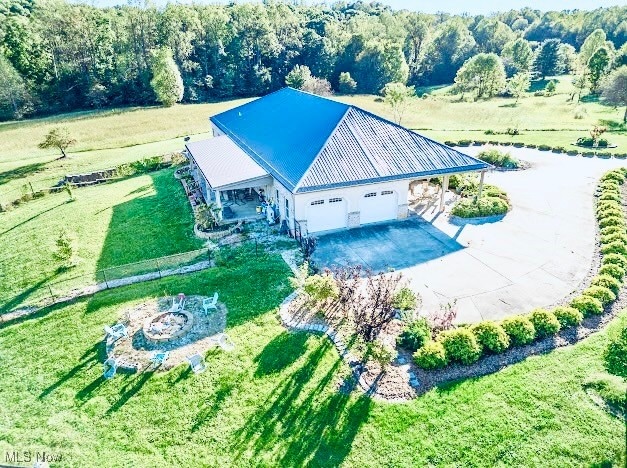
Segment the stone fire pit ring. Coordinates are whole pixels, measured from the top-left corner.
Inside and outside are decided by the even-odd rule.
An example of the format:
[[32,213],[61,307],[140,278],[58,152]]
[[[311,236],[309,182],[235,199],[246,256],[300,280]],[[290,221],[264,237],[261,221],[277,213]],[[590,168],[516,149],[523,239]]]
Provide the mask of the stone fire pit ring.
[[[194,324],[194,315],[185,310],[180,310],[175,312],[166,311],[150,317],[145,320],[142,330],[146,339],[155,343],[167,343],[175,340],[187,334],[192,328]],[[182,318],[185,322],[181,325],[177,323],[175,326],[170,326],[160,330],[155,327],[156,324],[161,324],[168,321],[168,319],[178,322]]]

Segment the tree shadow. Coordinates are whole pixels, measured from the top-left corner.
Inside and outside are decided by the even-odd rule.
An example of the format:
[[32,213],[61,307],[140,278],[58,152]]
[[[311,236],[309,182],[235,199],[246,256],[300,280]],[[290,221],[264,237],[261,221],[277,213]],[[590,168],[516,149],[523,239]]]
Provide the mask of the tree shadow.
[[0,185],[5,184],[13,180],[22,178],[27,177],[38,172],[42,171],[49,162],[41,162],[39,163],[34,163],[22,166],[6,171],[0,173]]
[[211,398],[205,401],[195,417],[191,428],[191,432],[195,432],[206,422],[216,416],[221,406],[232,393],[236,385],[232,378],[224,378],[219,380],[217,388]]
[[[56,276],[57,276],[58,272],[52,274],[32,285],[28,288],[22,291],[18,294],[0,306],[0,313],[7,313],[12,311],[12,309],[22,304],[34,293],[39,290],[48,282]],[[4,321],[2,325],[5,325]]]
[[537,80],[532,80],[528,92],[531,93],[544,90],[550,80],[546,78],[541,79]]
[[0,233],[0,237],[27,223],[37,218],[42,215],[51,211],[69,202],[66,200],[56,205],[38,213],[23,221]]
[[154,374],[154,370],[150,370],[146,369],[135,376],[128,379],[131,380],[120,389],[120,395],[117,401],[107,410],[106,414],[109,415],[117,411],[129,401],[134,395],[138,393],[145,384]]
[[102,361],[105,353],[104,344],[101,342],[97,342],[88,349],[80,358],[78,363],[64,375],[55,382],[42,391],[38,397],[40,399],[44,399],[65,383],[76,376],[80,372],[88,369],[94,366],[98,362]]
[[257,363],[257,368],[255,372],[255,377],[259,377],[279,372],[295,362],[306,351],[306,344],[310,334],[304,332],[300,333],[291,333],[284,331],[267,344],[261,352],[252,360]]
[[274,454],[271,463],[281,466],[302,466],[306,465],[339,466],[351,450],[352,444],[361,426],[367,420],[372,404],[371,399],[365,395],[355,396],[350,393],[340,393],[334,388],[330,388],[342,362],[339,356],[328,371],[316,382],[314,374],[321,360],[331,347],[328,340],[324,339],[309,355],[301,367],[281,381],[266,400],[236,434],[233,450],[238,461],[245,457],[257,460],[271,449]]

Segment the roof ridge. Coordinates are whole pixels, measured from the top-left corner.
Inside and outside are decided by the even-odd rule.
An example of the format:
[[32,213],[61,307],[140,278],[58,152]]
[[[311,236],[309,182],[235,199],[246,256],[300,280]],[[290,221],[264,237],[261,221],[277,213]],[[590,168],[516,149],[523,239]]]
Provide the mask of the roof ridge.
[[[358,126],[350,125],[349,123],[349,129],[351,133],[355,137],[359,144],[360,149],[368,156],[368,161],[379,176],[379,177],[383,177],[383,176],[376,165],[372,163],[372,160],[376,160],[380,167],[383,162],[379,157],[371,152],[365,143],[365,136]],[[360,108],[351,105],[352,110],[360,110]]]
[[320,156],[320,155],[328,145],[331,139],[335,134],[340,125],[344,122],[352,106],[348,105],[344,113],[328,136],[323,144],[316,154],[313,159],[300,178],[293,188],[294,192],[298,190],[302,182],[308,174],[313,165],[314,165]]

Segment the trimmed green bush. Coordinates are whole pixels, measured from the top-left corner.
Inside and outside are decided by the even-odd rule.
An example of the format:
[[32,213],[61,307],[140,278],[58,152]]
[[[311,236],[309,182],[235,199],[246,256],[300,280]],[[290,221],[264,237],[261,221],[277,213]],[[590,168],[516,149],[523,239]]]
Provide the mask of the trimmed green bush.
[[393,300],[393,307],[402,310],[412,310],[416,308],[418,302],[416,294],[408,287],[404,287],[395,293]]
[[457,142],[457,146],[461,146],[466,147],[471,145],[472,141],[467,139],[462,139]]
[[421,348],[431,337],[431,331],[426,319],[422,318],[408,323],[406,327],[397,339],[397,344],[402,347],[413,352]]
[[626,229],[620,226],[608,226],[600,230],[601,235],[606,235],[618,233],[621,234],[625,234],[627,231]]
[[479,343],[485,349],[494,353],[500,353],[509,347],[510,341],[508,336],[502,326],[492,321],[482,321],[472,326],[471,330]]
[[599,196],[599,200],[602,201],[608,200],[617,202],[621,201],[621,198],[619,194],[613,193],[610,191],[605,191]]
[[543,144],[541,144],[537,146],[537,149],[541,151],[547,151],[551,150],[551,147],[549,145]]
[[621,233],[611,233],[613,234],[602,235],[600,239],[601,244],[607,245],[611,244],[615,242],[619,242],[625,245],[627,245],[627,234]]
[[604,306],[612,302],[616,299],[616,295],[609,289],[605,287],[601,286],[591,286],[582,291],[582,295],[592,297],[598,299]]
[[512,344],[517,345],[523,345],[532,341],[535,337],[535,329],[533,324],[527,317],[520,315],[516,315],[508,318],[502,321],[502,326],[509,337]]
[[547,310],[538,308],[532,311],[528,316],[536,331],[537,337],[543,337],[553,335],[559,332],[560,328],[561,328],[560,323],[554,314]]
[[512,169],[519,167],[519,161],[515,158],[508,152],[501,151],[497,149],[490,149],[482,151],[478,154],[478,158],[484,161],[497,167],[508,168]]
[[623,209],[617,206],[602,206],[601,208],[597,210],[597,216],[600,220],[601,219],[614,216],[620,217],[623,216]]
[[627,256],[620,254],[608,254],[602,257],[602,264],[612,264],[617,265],[627,271]]
[[460,328],[441,332],[437,338],[442,344],[446,352],[446,356],[451,360],[460,362],[464,364],[470,364],[476,362],[481,355],[482,349],[475,336],[468,328]]
[[598,275],[591,280],[591,286],[599,286],[604,287],[609,289],[616,295],[619,291],[622,285],[621,281],[609,275]]
[[448,363],[448,359],[442,343],[435,341],[427,341],[413,356],[414,362],[419,367],[426,370],[444,368]]
[[609,372],[627,379],[627,326],[624,326],[616,336],[612,338],[604,353],[605,366],[608,371]]
[[605,264],[600,268],[599,273],[600,276],[603,275],[612,277],[618,280],[620,280],[624,277],[625,273],[624,269],[617,265],[611,264]]
[[553,313],[559,322],[561,327],[561,328],[565,328],[578,325],[583,321],[583,314],[578,310],[572,307],[566,307],[562,306],[560,307],[556,307],[553,311]]
[[603,305],[600,300],[590,296],[582,295],[577,297],[572,300],[570,306],[578,310],[582,313],[584,317],[592,315],[597,315],[603,313]]
[[620,184],[623,184],[625,181],[625,174],[620,170],[613,170],[606,173],[601,177],[601,181],[603,181],[614,180]]
[[501,215],[507,213],[509,209],[509,204],[501,198],[486,196],[485,196],[478,200],[474,200],[473,198],[466,198],[457,202],[452,209],[452,214],[459,217],[466,218],[483,217],[495,215]]
[[619,242],[613,242],[609,244],[601,246],[601,254],[605,255],[614,253],[617,254],[627,255],[627,248],[623,242],[617,241]]
[[600,220],[599,223],[599,227],[602,228],[609,226],[620,226],[624,228],[625,224],[623,217],[616,216],[612,216],[610,217],[606,217]]

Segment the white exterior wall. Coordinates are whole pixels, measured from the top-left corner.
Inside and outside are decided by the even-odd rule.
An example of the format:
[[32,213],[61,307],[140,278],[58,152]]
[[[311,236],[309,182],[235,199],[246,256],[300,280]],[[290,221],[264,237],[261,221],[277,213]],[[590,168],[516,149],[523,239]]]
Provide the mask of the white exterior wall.
[[398,213],[397,219],[405,218],[407,215],[408,193],[410,180],[401,180],[373,184],[353,186],[321,191],[298,194],[294,195],[296,221],[307,221],[307,212],[312,201],[336,197],[340,197],[346,200],[347,220],[348,227],[356,227],[360,225],[358,221],[359,217],[361,201],[365,194],[371,192],[376,192],[380,194],[381,191],[390,190],[394,191],[397,197]]

